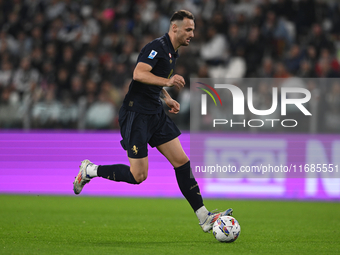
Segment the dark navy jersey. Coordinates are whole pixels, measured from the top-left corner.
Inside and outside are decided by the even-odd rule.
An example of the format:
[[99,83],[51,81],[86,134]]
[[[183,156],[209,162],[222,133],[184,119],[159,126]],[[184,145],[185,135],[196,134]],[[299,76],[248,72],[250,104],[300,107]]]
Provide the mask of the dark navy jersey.
[[[161,37],[154,40],[146,45],[141,51],[138,57],[136,65],[140,62],[146,63],[152,67],[151,73],[157,76],[169,79],[172,76],[178,54],[174,49],[168,34],[167,33]],[[123,106],[128,110],[138,112],[145,114],[152,114],[159,113],[162,109],[162,104],[160,98],[160,92],[163,88],[162,86],[150,85],[133,80],[132,80],[127,93],[123,102]]]

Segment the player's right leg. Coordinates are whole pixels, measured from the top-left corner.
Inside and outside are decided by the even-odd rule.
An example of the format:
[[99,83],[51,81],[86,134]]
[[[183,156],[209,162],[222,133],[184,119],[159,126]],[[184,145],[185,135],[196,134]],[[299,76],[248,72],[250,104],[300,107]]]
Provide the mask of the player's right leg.
[[222,216],[232,216],[233,210],[234,209],[230,208],[225,211],[221,212],[214,212],[216,213],[210,212],[208,213],[208,217],[205,219],[203,223],[200,223],[200,225],[202,229],[204,232],[208,232],[212,229],[213,225],[218,218]]
[[182,147],[178,137],[170,141],[160,145],[156,147],[169,161],[173,166],[175,170],[176,177],[180,190],[191,206],[199,220],[199,224],[204,232],[209,232],[212,228],[214,223],[219,217],[227,215],[231,216],[233,211],[234,210],[230,208],[225,211],[221,212],[209,212],[204,205],[202,197],[199,188],[198,184],[195,179],[192,173],[189,160]]

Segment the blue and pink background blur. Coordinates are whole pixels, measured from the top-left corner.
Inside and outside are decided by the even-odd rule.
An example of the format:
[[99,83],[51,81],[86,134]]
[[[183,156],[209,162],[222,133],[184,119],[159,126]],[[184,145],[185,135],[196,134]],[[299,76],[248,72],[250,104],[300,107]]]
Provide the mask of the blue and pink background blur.
[[[120,146],[120,134],[116,132],[35,132],[9,131],[0,133],[0,193],[13,194],[54,195],[73,195],[72,185],[74,178],[78,172],[80,162],[87,158],[97,164],[128,163],[126,153]],[[202,194],[205,198],[234,198],[291,199],[340,200],[340,179],[336,178],[339,174],[315,174],[307,176],[286,176],[282,178],[220,178],[197,178]],[[285,164],[303,164],[311,161],[315,155],[314,162],[323,162],[340,165],[340,135],[268,135],[230,134],[219,138],[220,143],[214,144],[214,135],[207,142],[203,139],[198,140],[201,150],[218,151],[222,143],[225,149],[233,146],[233,152],[237,151],[242,152],[242,144],[247,146],[248,150],[258,144],[266,148],[266,152],[273,155],[285,154]],[[132,185],[114,182],[100,178],[93,179],[90,184],[85,187],[81,195],[152,197],[182,197],[178,188],[173,168],[161,154],[155,149],[149,148],[149,174],[147,180],[139,185]],[[190,137],[188,133],[183,133],[180,138],[185,151],[190,155]]]

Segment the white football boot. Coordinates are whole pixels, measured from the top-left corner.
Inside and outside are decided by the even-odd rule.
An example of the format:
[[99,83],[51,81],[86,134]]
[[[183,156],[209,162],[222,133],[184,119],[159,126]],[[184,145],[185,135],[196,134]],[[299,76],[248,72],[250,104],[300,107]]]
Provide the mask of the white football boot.
[[76,195],[80,194],[80,193],[85,185],[86,184],[90,182],[91,178],[88,174],[87,176],[87,172],[86,170],[89,165],[93,163],[88,160],[83,160],[80,166],[80,169],[78,174],[75,178],[75,180],[73,184],[73,188],[74,192]]
[[210,231],[213,227],[213,225],[218,218],[222,216],[232,216],[233,210],[234,209],[230,208],[226,210],[227,211],[213,213],[211,212],[210,212],[205,221],[201,224],[200,225],[202,228],[204,232],[210,232]]

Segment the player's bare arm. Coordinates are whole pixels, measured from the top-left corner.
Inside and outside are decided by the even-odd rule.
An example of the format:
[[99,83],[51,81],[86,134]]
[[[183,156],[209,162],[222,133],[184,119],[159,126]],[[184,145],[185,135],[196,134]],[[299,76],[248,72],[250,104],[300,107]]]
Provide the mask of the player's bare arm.
[[169,112],[172,113],[177,114],[180,110],[180,104],[175,100],[171,98],[171,97],[165,89],[164,90],[164,87],[160,93],[160,99],[161,97],[170,109]]
[[134,80],[145,84],[158,86],[169,87],[175,86],[176,88],[180,89],[184,87],[185,83],[184,79],[183,77],[179,75],[175,75],[173,76],[169,79],[157,76],[152,73],[151,74],[152,67],[149,65],[145,63],[141,62],[139,62],[135,68],[133,74],[133,78]]

